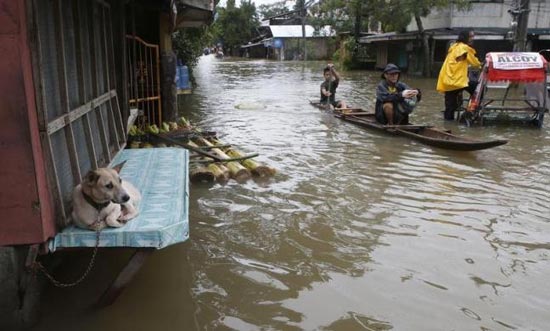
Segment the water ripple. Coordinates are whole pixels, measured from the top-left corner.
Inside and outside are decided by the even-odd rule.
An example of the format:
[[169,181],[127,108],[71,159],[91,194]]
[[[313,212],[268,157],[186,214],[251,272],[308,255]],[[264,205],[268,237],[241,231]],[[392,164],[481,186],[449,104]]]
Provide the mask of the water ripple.
[[[308,105],[308,99],[317,99],[323,63],[285,63],[265,61],[205,61],[197,69],[197,87],[191,119],[207,129],[217,131],[223,140],[247,152],[260,152],[258,159],[278,169],[278,174],[266,186],[255,183],[216,185],[206,189],[192,188],[191,236],[194,241],[190,253],[195,279],[195,299],[204,310],[196,313],[204,328],[309,330],[390,329],[446,329],[450,326],[461,329],[546,329],[550,292],[546,284],[550,258],[550,136],[547,123],[542,130],[507,127],[468,128],[440,120],[443,97],[434,90],[434,79],[401,78],[424,91],[423,100],[410,118],[416,123],[430,123],[479,139],[509,139],[508,145],[480,152],[466,153],[437,149],[402,138],[371,132],[341,121]],[[374,88],[380,76],[377,72],[345,72],[337,95],[352,104],[372,111]]]

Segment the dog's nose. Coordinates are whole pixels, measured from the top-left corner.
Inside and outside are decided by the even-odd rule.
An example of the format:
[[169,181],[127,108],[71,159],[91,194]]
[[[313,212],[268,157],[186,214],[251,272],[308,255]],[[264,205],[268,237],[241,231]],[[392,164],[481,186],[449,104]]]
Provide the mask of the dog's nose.
[[129,195],[125,195],[122,197],[122,201],[125,202],[127,202],[130,198],[130,196]]

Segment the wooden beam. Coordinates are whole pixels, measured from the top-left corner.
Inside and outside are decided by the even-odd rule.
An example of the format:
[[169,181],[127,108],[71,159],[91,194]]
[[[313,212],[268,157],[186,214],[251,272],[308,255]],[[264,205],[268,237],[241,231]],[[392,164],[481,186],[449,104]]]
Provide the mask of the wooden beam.
[[101,296],[96,305],[97,308],[105,307],[113,303],[137,273],[150,255],[155,250],[151,248],[144,249],[136,249],[126,265],[117,276],[113,282]]

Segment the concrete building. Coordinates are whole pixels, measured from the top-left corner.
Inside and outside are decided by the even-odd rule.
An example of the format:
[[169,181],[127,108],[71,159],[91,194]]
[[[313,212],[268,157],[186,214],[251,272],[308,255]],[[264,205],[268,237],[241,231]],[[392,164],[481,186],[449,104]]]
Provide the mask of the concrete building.
[[[513,9],[514,2],[498,0],[472,2],[470,10],[457,10],[454,5],[440,10],[433,10],[431,14],[421,19],[429,39],[432,73],[437,73],[444,60],[449,44],[456,39],[461,30],[474,29],[476,36],[474,43],[479,58],[483,59],[486,53],[492,51],[512,51],[513,45],[513,29],[511,25],[513,18],[509,11]],[[383,33],[361,38],[360,42],[363,46],[373,48],[376,55],[376,67],[381,68],[391,62],[412,73],[422,73],[424,64],[421,41],[416,23],[413,19],[404,33]],[[527,46],[530,51],[537,51],[550,48],[550,3],[544,0],[531,0],[528,24]]]
[[[261,25],[259,29],[260,36],[247,44],[241,46],[241,56],[253,58],[264,58],[280,60],[300,60],[304,57],[302,44],[303,40],[302,25]],[[305,35],[307,46],[307,60],[319,60],[329,58],[336,49],[335,42],[335,33],[328,25],[317,31],[310,25],[305,25]]]

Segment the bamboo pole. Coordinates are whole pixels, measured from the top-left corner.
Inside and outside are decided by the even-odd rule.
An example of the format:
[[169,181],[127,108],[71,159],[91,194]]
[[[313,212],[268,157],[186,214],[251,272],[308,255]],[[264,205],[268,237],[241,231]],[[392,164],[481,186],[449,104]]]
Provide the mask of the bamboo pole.
[[[226,182],[229,178],[229,171],[226,169],[222,169],[219,164],[211,163],[206,166],[199,166],[190,172],[190,179],[197,182],[204,181],[208,181],[210,176],[217,181],[222,183]],[[189,141],[188,144],[196,148],[201,148],[193,142]],[[206,156],[201,158],[197,161],[207,160]]]
[[[264,165],[251,159],[248,159],[241,161],[241,164],[251,171],[253,175],[260,177],[265,177],[272,176],[277,172],[274,168]],[[232,150],[227,150],[227,154],[231,157],[236,158],[242,157],[242,155],[238,150],[230,149]]]
[[[239,163],[234,161],[225,163],[225,165],[229,170],[231,177],[232,178],[238,181],[244,181],[251,178],[251,174],[249,170]],[[211,152],[216,154],[220,159],[231,159],[228,155],[219,148],[211,148]],[[199,137],[195,140],[201,144],[199,145],[210,146],[214,145],[203,137]]]
[[218,167],[223,174],[225,179],[226,180],[221,182],[225,182],[229,180],[229,168],[227,168],[224,164],[220,163],[216,164],[213,164]]
[[223,183],[227,182],[229,179],[229,169],[222,164],[218,164],[212,163],[207,166],[215,175],[218,182]]
[[207,167],[203,166],[197,166],[199,167],[195,167],[190,171],[189,175],[191,181],[194,182],[205,182],[210,183],[215,181],[216,177],[213,171]]
[[[276,173],[276,169],[262,164],[249,158],[245,158],[241,152],[235,149],[227,148],[225,151],[227,155],[233,159],[244,159],[240,163],[245,167],[251,171],[254,176],[263,177],[267,177],[272,176]],[[217,139],[213,138],[209,141],[213,144],[223,146],[223,143]]]

